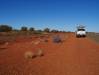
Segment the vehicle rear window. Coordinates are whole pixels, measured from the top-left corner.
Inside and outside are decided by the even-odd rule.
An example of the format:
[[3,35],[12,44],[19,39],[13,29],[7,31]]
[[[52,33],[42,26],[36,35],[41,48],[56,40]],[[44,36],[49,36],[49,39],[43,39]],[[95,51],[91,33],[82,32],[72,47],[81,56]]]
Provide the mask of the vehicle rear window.
[[85,29],[78,29],[78,31],[85,31]]

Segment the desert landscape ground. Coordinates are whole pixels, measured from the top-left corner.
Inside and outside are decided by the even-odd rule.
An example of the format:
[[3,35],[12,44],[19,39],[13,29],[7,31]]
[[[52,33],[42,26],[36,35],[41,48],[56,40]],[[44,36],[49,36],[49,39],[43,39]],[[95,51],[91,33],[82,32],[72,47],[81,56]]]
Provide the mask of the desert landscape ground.
[[[52,33],[54,34],[50,34],[42,36],[35,36],[35,35],[27,37],[20,37],[14,38],[16,39],[10,38],[14,41],[7,42],[3,44],[1,41],[0,48],[0,75],[99,75],[99,44],[97,43],[92,39],[88,37],[82,38],[76,38],[74,33]],[[36,53],[39,50],[41,50],[43,54],[43,56],[38,56],[31,59],[31,58],[29,59],[25,57],[25,53],[29,51],[30,52]],[[61,37],[62,41],[61,43],[55,43],[52,41],[52,37],[57,34]],[[3,39],[5,38],[3,37],[2,37]]]

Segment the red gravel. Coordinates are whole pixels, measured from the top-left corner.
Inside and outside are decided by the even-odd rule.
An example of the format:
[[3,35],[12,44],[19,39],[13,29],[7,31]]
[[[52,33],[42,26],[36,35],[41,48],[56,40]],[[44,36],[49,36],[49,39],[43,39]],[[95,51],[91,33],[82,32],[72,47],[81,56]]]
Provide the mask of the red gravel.
[[[29,39],[25,40],[25,43],[21,38],[21,42],[18,42],[18,41],[8,45],[7,48],[7,49],[0,50],[0,75],[99,75],[99,45],[95,43],[95,42],[90,39],[86,37],[87,38],[76,38],[74,34],[72,33],[67,33],[65,34],[59,34],[62,38],[64,40],[63,42],[58,44],[59,43],[53,43],[51,38],[48,39],[48,42],[45,42],[39,39]],[[33,59],[26,59],[24,58],[24,54],[26,51],[30,51],[34,52],[39,49],[42,49],[44,53],[44,56],[40,57],[37,57]],[[38,40],[42,41],[37,45],[30,43],[34,41],[34,42],[38,41]]]

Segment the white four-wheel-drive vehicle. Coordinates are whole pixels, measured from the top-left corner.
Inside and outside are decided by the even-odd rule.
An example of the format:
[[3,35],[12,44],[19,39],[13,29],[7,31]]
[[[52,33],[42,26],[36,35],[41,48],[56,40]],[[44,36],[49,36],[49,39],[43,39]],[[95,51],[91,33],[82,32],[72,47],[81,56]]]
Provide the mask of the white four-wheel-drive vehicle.
[[86,31],[84,26],[78,26],[76,32],[75,31],[76,37],[86,37]]

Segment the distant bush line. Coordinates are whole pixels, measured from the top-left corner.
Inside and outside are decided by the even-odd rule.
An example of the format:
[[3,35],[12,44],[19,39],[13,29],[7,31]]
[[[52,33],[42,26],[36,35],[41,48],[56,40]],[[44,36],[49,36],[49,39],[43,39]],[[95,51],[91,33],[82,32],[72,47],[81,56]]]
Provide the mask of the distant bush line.
[[54,29],[51,30],[50,28],[46,28],[42,30],[37,30],[33,27],[27,28],[29,27],[23,26],[19,29],[15,29],[9,25],[0,25],[0,32],[17,32],[28,33],[41,34],[43,32],[48,33],[53,32],[57,33],[58,32],[64,32],[66,31],[61,31]]

